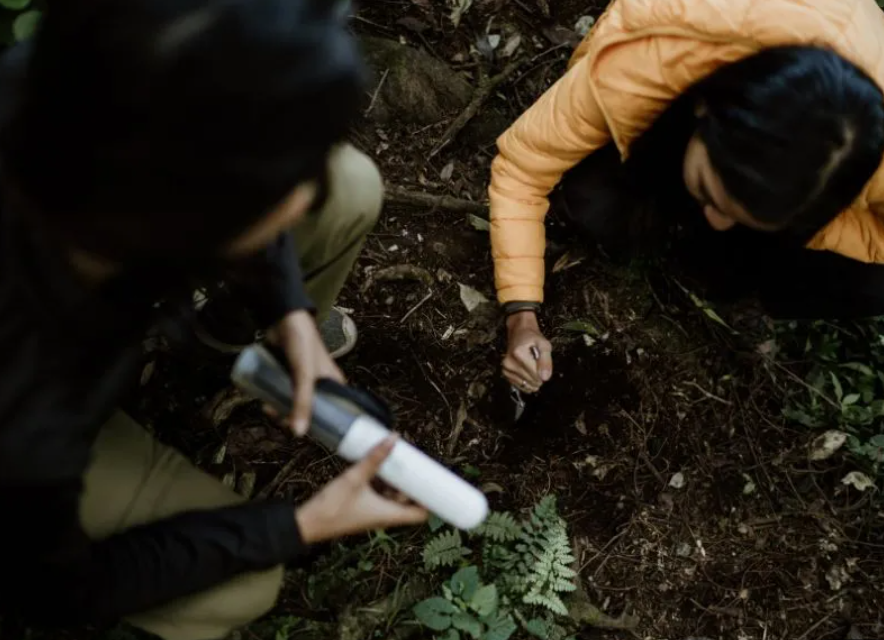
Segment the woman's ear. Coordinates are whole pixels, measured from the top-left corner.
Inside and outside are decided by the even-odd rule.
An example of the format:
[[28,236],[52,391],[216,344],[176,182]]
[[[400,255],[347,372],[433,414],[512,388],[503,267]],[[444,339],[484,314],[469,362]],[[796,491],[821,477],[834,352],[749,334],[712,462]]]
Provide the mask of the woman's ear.
[[694,112],[695,116],[699,119],[704,117],[708,114],[708,109],[706,103],[700,99],[694,106]]

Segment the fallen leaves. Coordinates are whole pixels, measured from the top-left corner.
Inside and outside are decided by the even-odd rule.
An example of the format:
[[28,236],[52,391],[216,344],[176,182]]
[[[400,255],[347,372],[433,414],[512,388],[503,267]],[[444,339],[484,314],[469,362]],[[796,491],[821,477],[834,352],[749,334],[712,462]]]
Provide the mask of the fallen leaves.
[[480,292],[474,288],[459,282],[460,299],[467,311],[471,313],[481,305],[489,302],[489,300]]
[[809,460],[814,461],[820,461],[828,459],[832,456],[844,445],[847,440],[847,434],[843,432],[835,430],[829,430],[817,438],[812,442],[808,456]]

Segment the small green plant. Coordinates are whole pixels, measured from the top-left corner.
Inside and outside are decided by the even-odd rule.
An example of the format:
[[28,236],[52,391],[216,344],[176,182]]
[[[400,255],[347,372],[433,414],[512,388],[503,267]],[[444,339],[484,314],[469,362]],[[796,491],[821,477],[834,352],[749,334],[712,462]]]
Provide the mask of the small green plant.
[[878,475],[884,462],[884,317],[863,321],[836,324],[822,321],[806,323],[791,322],[780,325],[777,336],[780,358],[790,363],[796,362],[805,366],[804,385],[794,385],[783,412],[787,418],[811,428],[838,429],[848,434],[847,446],[866,470]]
[[509,513],[492,513],[486,522],[470,534],[481,546],[478,558],[464,544],[458,531],[444,531],[429,541],[424,550],[424,565],[430,572],[452,567],[459,569],[441,587],[441,594],[418,603],[414,608],[414,615],[424,626],[438,633],[437,640],[508,640],[519,626],[532,636],[546,640],[563,640],[568,637],[568,610],[561,595],[576,590],[576,574],[570,566],[574,561],[565,523],[557,513],[555,496],[547,496],[538,503],[525,519],[518,521]]

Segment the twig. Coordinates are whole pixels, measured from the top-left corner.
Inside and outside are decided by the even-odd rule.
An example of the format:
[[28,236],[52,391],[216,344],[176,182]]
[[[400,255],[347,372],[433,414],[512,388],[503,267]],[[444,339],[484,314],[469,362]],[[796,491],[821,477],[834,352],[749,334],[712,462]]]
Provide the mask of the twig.
[[809,637],[823,624],[830,620],[832,616],[829,614],[824,617],[817,622],[813,625],[798,638],[798,640],[804,640]]
[[386,80],[389,73],[389,68],[386,68],[371,98],[370,103],[365,112],[364,111],[364,116],[368,116],[370,114],[374,107],[379,94]]
[[387,186],[386,191],[386,200],[394,204],[441,209],[459,213],[469,213],[487,216],[488,208],[486,204],[446,195],[435,195],[423,192],[415,191],[396,186]]
[[713,400],[728,406],[732,406],[732,402],[713,394],[710,392],[704,389],[698,384],[692,381],[689,381],[684,383],[686,386],[690,386],[695,388],[701,392],[706,398]]
[[291,475],[298,465],[300,461],[298,456],[296,455],[284,465],[269,483],[256,495],[255,499],[259,501],[268,499],[274,496],[276,491],[285,480]]
[[475,92],[471,101],[458,117],[452,122],[444,133],[435,149],[430,153],[429,158],[435,157],[438,153],[452,142],[491,96],[498,86],[508,79],[523,63],[525,59],[520,59],[510,63],[501,73],[489,78],[483,74],[478,87]]
[[431,298],[434,293],[431,289],[419,302],[406,313],[400,321],[400,324],[404,324],[406,320],[420,308],[424,304]]
[[834,408],[840,411],[842,407],[820,390],[814,387],[771,357],[765,356],[764,360],[772,364],[785,373],[791,378],[818,396],[824,401]]
[[453,455],[462,432],[464,424],[467,419],[467,408],[465,400],[462,399],[459,406],[454,422],[451,434],[446,449],[446,454],[449,458]]

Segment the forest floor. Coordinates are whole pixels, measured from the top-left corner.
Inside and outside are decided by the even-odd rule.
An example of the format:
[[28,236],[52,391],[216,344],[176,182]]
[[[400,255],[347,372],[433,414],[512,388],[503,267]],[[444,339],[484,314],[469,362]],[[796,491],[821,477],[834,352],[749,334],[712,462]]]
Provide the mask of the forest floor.
[[[555,346],[556,375],[518,420],[499,370],[504,337],[499,319],[465,309],[460,284],[494,299],[488,233],[469,215],[443,207],[405,205],[393,198],[370,240],[339,304],[352,310],[361,332],[358,348],[340,363],[351,380],[376,392],[393,406],[403,435],[485,488],[494,509],[517,510],[532,506],[543,495],[554,493],[580,551],[579,572],[590,598],[612,616],[628,610],[641,620],[635,631],[587,630],[580,638],[807,640],[884,637],[884,524],[880,505],[840,484],[847,462],[836,456],[824,465],[808,463],[807,446],[816,434],[784,420],[782,388],[792,375],[757,350],[770,336],[740,308],[719,308],[732,333],[697,306],[671,272],[618,264],[570,245],[567,232],[551,223],[545,326]],[[183,351],[159,349],[145,353],[146,376],[129,406],[137,416],[212,472],[232,479],[255,474],[255,491],[304,499],[340,470],[341,464],[314,445],[287,438],[252,405],[219,411],[217,399],[228,385],[229,360],[207,362]],[[472,60],[470,49],[482,34],[504,32],[503,43],[519,33],[530,60],[496,89],[480,110],[503,124],[516,118],[564,69],[569,32],[583,15],[598,15],[603,3],[559,1],[547,13],[544,0],[476,1],[455,30],[441,1],[380,0],[362,8],[355,25],[360,34],[402,39],[447,62]],[[295,573],[271,622],[243,632],[242,638],[335,637],[339,613],[380,599],[419,564],[424,530],[351,541],[320,563],[310,579]],[[494,151],[493,138],[467,133],[433,155],[456,112],[431,127],[364,120],[354,142],[378,160],[391,187],[482,202]],[[428,275],[425,279],[388,280],[388,268],[414,273],[412,267]],[[296,630],[303,619],[328,622],[326,634]],[[488,62],[493,73],[505,68],[504,61]]]

